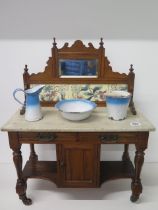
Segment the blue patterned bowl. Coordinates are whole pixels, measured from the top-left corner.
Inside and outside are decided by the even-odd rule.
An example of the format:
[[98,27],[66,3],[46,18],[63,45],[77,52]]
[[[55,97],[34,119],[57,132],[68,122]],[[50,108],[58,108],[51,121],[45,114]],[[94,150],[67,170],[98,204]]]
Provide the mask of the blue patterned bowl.
[[55,108],[60,111],[61,115],[65,118],[69,120],[76,121],[83,120],[89,117],[91,113],[96,107],[97,105],[93,102],[88,100],[82,99],[67,99],[69,100],[64,100],[60,101],[55,104]]

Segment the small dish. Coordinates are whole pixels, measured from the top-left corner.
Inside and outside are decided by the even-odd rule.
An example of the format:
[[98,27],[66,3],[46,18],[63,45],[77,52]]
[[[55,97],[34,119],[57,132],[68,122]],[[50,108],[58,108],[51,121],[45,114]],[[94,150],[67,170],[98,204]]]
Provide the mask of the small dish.
[[89,117],[92,112],[96,107],[97,106],[94,102],[84,99],[66,99],[68,100],[63,100],[58,102],[55,104],[55,108],[60,112],[63,117],[69,120],[74,121],[78,121],[83,120]]

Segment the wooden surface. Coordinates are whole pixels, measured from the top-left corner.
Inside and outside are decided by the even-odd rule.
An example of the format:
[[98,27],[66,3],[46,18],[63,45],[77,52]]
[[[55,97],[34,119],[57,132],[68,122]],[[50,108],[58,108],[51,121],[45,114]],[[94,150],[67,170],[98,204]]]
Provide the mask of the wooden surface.
[[[134,168],[132,162],[130,161],[122,162],[124,161],[101,161],[100,166],[100,175],[99,180],[101,181],[92,187],[96,187],[101,185],[100,184],[104,183],[106,181],[121,178],[130,178],[134,177]],[[53,181],[55,183],[60,187],[61,183],[58,183],[57,176],[57,162],[55,161],[38,161],[37,160],[36,165],[30,161],[27,161],[27,162],[23,171],[23,176],[25,179],[32,178],[39,178]],[[74,181],[76,182],[73,182],[71,188],[74,185],[76,185],[77,180]],[[68,184],[72,184],[70,183],[65,183],[64,187],[68,186],[69,187],[71,186],[65,185]],[[91,183],[91,181],[87,179],[86,181],[89,183]],[[79,184],[78,187],[81,187]]]
[[101,184],[106,181],[120,178],[133,178],[134,176],[134,167],[131,161],[101,161],[100,170],[100,182]]
[[23,177],[24,179],[33,178],[39,178],[54,181],[52,182],[57,183],[57,165],[56,161],[38,161],[37,160],[36,165],[32,162],[31,161],[27,161],[25,166],[23,170]]

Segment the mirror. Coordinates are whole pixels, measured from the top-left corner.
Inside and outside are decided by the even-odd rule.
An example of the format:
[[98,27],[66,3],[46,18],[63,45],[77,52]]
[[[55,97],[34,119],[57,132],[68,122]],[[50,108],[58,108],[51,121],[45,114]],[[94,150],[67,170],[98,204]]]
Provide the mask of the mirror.
[[98,77],[98,59],[59,59],[59,76],[63,78],[68,77],[76,78],[80,77],[84,78],[85,77],[91,78],[95,77],[94,78]]

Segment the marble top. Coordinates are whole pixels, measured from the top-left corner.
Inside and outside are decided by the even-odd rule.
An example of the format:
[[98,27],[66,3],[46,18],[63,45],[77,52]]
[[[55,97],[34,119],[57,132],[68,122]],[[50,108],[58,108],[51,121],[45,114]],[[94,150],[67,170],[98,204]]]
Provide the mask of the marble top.
[[129,132],[154,131],[155,127],[141,114],[143,113],[138,112],[137,115],[132,115],[130,111],[128,111],[128,114],[126,119],[121,121],[116,121],[109,119],[108,120],[108,116],[107,109],[104,107],[97,107],[93,112],[90,117],[84,120],[75,122],[64,119],[56,109],[51,107],[44,107],[46,108],[42,108],[43,117],[44,118],[40,120],[35,122],[29,122],[24,119],[24,115],[20,115],[20,113],[18,110],[11,118],[1,129],[3,131],[13,131],[34,132],[38,131],[45,132]]

